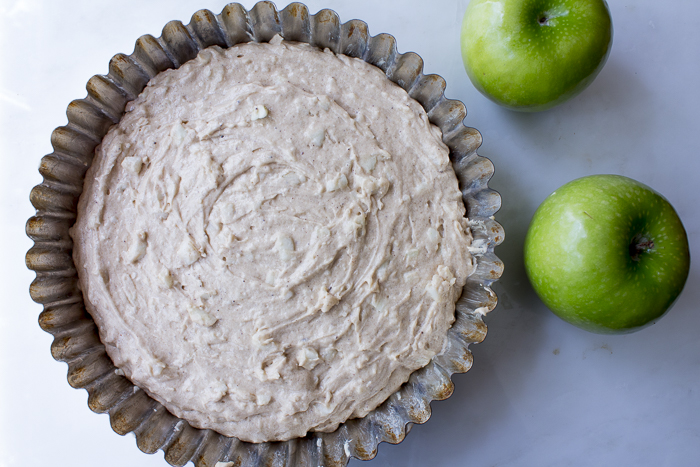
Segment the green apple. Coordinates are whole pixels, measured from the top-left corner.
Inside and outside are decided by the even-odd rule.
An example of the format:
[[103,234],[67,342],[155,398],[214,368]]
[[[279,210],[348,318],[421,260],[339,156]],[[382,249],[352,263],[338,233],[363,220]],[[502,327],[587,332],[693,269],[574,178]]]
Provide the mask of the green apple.
[[689,272],[690,256],[686,232],[675,210],[667,200],[648,186],[626,177],[615,175],[594,175],[575,180],[556,190],[538,207],[529,227],[524,244],[524,260],[527,274],[533,287],[546,306],[564,320],[589,331],[601,333],[622,333],[634,331],[657,320],[671,307],[683,288]]
[[471,0],[464,15],[461,34],[461,49],[465,68],[474,86],[487,97],[499,104],[514,110],[537,111],[548,109],[578,94],[591,83],[605,64],[612,45],[612,23],[606,0]]

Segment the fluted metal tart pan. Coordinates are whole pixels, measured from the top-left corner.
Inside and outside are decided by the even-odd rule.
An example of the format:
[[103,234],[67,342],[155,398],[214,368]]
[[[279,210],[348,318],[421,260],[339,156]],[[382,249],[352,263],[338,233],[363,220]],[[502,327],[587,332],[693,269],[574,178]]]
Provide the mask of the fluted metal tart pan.
[[[335,12],[325,9],[312,16],[305,5],[296,2],[279,11],[272,2],[260,2],[248,11],[237,3],[228,4],[218,16],[207,10],[196,11],[187,25],[175,20],[167,23],[158,39],[148,34],[138,38],[132,55],[116,54],[109,63],[109,74],[93,76],[87,83],[87,97],[69,103],[67,111],[68,124],[55,129],[50,138],[54,151],[42,158],[39,170],[44,181],[32,189],[30,199],[37,212],[26,224],[26,233],[35,243],[26,256],[26,265],[37,273],[29,291],[33,300],[45,306],[39,318],[40,327],[54,336],[51,352],[55,359],[68,363],[68,384],[87,390],[90,410],[109,414],[112,429],[119,434],[135,433],[138,447],[147,454],[162,450],[168,463],[179,466],[191,461],[198,467],[213,466],[220,462],[229,466],[345,466],[351,457],[367,460],[375,456],[379,442],[400,443],[413,423],[425,423],[431,415],[430,402],[448,398],[453,390],[451,374],[467,372],[473,363],[469,345],[483,341],[487,331],[482,316],[496,306],[497,298],[489,286],[500,277],[504,266],[494,253],[494,248],[504,240],[504,230],[492,217],[500,207],[500,195],[487,186],[493,172],[492,162],[476,153],[482,138],[477,130],[464,126],[465,105],[444,96],[445,82],[439,75],[423,74],[423,61],[416,53],[398,53],[395,38],[388,34],[370,35],[367,24],[357,19],[342,23]],[[157,73],[179,66],[195,57],[202,49],[215,45],[226,48],[241,42],[267,42],[277,33],[287,40],[304,42],[364,60],[384,71],[388,79],[402,87],[425,108],[432,123],[441,128],[460,186],[474,240],[471,250],[478,264],[456,305],[456,319],[448,334],[448,345],[424,368],[414,372],[407,383],[364,418],[347,421],[332,433],[310,433],[305,437],[282,442],[248,443],[208,430],[197,429],[175,416],[122,375],[108,358],[91,316],[86,312],[72,255],[72,241],[68,231],[75,221],[77,202],[96,147],[111,126],[119,122],[127,102],[133,100]]]

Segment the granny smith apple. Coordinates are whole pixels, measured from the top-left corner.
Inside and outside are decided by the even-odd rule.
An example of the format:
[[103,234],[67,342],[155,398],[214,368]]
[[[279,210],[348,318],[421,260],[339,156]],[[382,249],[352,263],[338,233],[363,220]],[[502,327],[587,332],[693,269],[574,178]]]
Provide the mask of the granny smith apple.
[[591,83],[605,64],[612,45],[612,23],[608,7],[604,0],[471,0],[466,10],[462,24],[461,41],[462,56],[466,70],[474,86],[487,97],[499,104],[514,110],[537,111],[548,109],[578,94]]
[[667,200],[648,186],[626,177],[615,175],[594,175],[572,181],[549,195],[536,211],[527,232],[524,248],[524,260],[527,274],[535,290],[547,307],[564,320],[589,331],[601,333],[620,333],[631,332],[656,321],[671,307],[683,288],[689,271],[690,257],[686,232],[675,210]]

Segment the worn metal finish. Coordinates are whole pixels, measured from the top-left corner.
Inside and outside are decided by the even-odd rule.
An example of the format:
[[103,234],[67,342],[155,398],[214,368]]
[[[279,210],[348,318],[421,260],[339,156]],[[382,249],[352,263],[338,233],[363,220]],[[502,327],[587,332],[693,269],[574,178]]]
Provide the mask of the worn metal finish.
[[[345,466],[351,457],[367,460],[375,456],[379,442],[400,443],[414,423],[425,423],[431,415],[430,401],[448,398],[454,390],[450,375],[468,371],[473,361],[468,345],[483,341],[487,329],[481,317],[496,306],[497,298],[489,286],[500,277],[504,266],[494,253],[494,248],[504,240],[504,230],[492,217],[500,207],[500,195],[487,187],[494,170],[491,162],[475,153],[482,142],[479,132],[462,124],[467,109],[461,102],[444,97],[445,81],[438,75],[423,75],[423,60],[415,53],[398,54],[395,38],[387,34],[370,35],[367,24],[355,19],[342,24],[334,10],[322,10],[312,16],[302,3],[293,3],[279,12],[272,2],[259,2],[249,12],[239,4],[228,4],[218,16],[207,10],[197,11],[187,26],[176,20],[166,24],[159,39],[146,34],[137,40],[132,55],[115,54],[105,76],[95,76],[87,82],[87,97],[70,103],[67,110],[68,124],[55,130],[51,138],[54,152],[44,157],[39,170],[45,180],[31,191],[30,200],[38,212],[26,224],[26,233],[35,243],[26,256],[27,267],[37,272],[29,291],[33,300],[45,306],[39,318],[40,327],[54,336],[51,352],[55,359],[68,363],[68,384],[89,391],[88,406],[95,412],[109,414],[112,427],[119,435],[134,431],[139,449],[150,454],[162,449],[169,464],[180,466],[192,461],[197,467],[208,467],[222,461],[244,466]],[[388,78],[403,88],[426,109],[431,122],[440,127],[458,178],[474,238],[476,271],[469,279],[456,308],[456,320],[449,331],[447,347],[425,367],[414,372],[407,383],[365,418],[346,421],[334,433],[309,433],[306,437],[283,442],[252,444],[193,427],[168,412],[164,407],[120,374],[107,355],[91,317],[86,313],[72,257],[72,241],[67,231],[75,222],[76,208],[86,170],[91,164],[95,149],[110,127],[121,119],[126,103],[137,96],[153,76],[166,69],[178,67],[209,46],[229,47],[239,42],[268,41],[277,33],[289,40],[306,42],[367,61],[383,70]]]

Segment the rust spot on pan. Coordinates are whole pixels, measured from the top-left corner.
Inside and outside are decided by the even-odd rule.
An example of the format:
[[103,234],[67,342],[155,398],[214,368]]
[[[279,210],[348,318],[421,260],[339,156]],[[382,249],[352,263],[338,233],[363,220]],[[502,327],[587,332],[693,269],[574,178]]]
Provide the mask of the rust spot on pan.
[[452,394],[454,390],[454,385],[451,383],[447,383],[441,386],[434,394],[436,400],[443,400],[449,398]]
[[292,4],[287,7],[287,9],[290,15],[296,18],[301,17],[302,17],[304,12],[304,8],[300,5],[296,4]]

